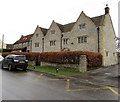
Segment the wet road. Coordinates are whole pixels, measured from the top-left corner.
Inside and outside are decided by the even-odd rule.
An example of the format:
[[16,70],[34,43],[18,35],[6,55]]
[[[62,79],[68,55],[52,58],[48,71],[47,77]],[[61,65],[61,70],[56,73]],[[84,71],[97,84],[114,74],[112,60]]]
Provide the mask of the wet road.
[[[113,88],[109,89],[108,87],[102,87],[94,85],[88,85],[83,83],[77,84],[75,84],[75,82],[69,79],[60,79],[53,77],[48,76],[43,74],[44,73],[38,73],[30,71],[25,72],[20,70],[12,71],[11,72],[6,69],[0,69],[0,75],[2,71],[2,100],[118,100],[118,94],[115,94],[116,91],[117,93],[117,88]],[[114,91],[114,92],[112,91],[113,89]]]

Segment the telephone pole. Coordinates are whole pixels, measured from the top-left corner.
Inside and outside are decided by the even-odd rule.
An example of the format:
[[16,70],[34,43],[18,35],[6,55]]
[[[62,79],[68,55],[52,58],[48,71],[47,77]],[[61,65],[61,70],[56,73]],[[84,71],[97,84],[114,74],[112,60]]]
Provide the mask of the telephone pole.
[[3,53],[3,47],[4,37],[4,33],[2,36],[2,46],[1,53]]

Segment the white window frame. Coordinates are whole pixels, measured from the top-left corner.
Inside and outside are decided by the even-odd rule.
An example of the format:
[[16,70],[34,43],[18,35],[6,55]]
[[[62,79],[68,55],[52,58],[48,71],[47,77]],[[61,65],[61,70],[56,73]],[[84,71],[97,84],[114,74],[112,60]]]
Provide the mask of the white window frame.
[[68,44],[69,39],[68,38],[64,38],[63,41],[64,46],[65,45]]
[[52,40],[51,42],[50,40],[50,46],[55,46],[56,44],[56,40]]
[[78,43],[87,43],[88,41],[88,37],[86,36],[81,36],[79,37],[78,38]]

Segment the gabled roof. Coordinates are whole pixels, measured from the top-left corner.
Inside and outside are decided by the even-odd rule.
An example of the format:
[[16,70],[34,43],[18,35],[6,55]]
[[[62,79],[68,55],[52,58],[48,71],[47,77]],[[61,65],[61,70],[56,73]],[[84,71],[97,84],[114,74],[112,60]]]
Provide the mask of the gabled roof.
[[62,32],[66,32],[71,31],[75,23],[75,22],[67,24],[63,25],[58,23],[56,23]]
[[99,26],[103,25],[105,17],[105,15],[100,15],[102,16],[97,16],[90,19],[96,24],[94,25]]
[[[58,23],[56,23],[62,32],[66,32],[71,31],[73,27],[77,21],[75,22],[63,25]],[[101,15],[101,16],[92,17],[92,18],[89,17],[93,22],[96,26],[100,26],[104,24],[105,15]],[[82,12],[83,14],[83,11]],[[87,17],[88,17],[88,16],[87,15]]]
[[21,43],[29,42],[33,35],[34,34],[30,34],[25,36],[20,36],[22,37],[13,44],[13,45]]
[[45,36],[47,32],[48,29],[40,27],[39,27],[43,33],[44,35]]

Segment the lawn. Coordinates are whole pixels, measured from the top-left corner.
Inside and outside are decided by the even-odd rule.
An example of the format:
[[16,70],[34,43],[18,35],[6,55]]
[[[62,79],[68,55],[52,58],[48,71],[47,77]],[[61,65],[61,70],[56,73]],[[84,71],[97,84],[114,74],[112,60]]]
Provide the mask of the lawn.
[[85,73],[86,72],[81,72],[73,70],[72,70],[58,69],[58,73],[56,69],[56,68],[51,67],[47,67],[35,66],[28,66],[27,70],[28,69],[34,70],[38,71],[45,72],[57,75],[61,75],[70,76],[77,75]]

